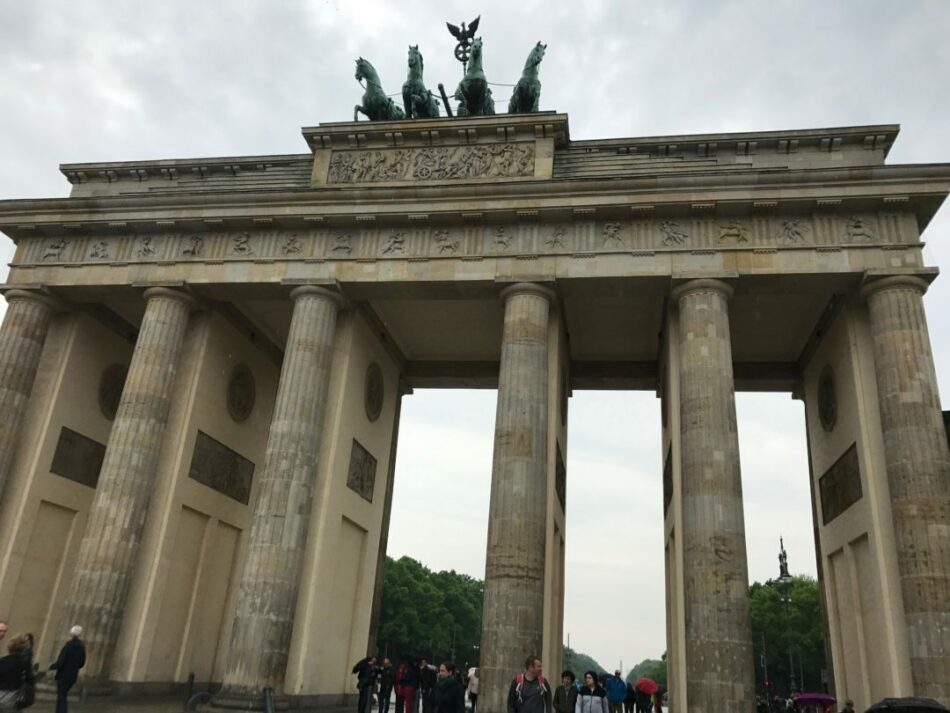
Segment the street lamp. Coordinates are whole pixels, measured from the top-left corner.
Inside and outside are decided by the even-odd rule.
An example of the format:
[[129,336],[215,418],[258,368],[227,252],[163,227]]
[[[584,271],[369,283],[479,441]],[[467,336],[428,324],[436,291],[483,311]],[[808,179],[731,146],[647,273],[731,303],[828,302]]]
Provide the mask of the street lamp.
[[793,581],[793,577],[789,573],[787,561],[787,554],[785,550],[782,537],[780,535],[780,552],[778,557],[780,566],[780,575],[777,582],[781,584],[784,596],[780,596],[785,608],[785,615],[786,635],[788,639],[789,673],[789,694],[796,689],[796,682],[792,654],[789,617],[790,587]]

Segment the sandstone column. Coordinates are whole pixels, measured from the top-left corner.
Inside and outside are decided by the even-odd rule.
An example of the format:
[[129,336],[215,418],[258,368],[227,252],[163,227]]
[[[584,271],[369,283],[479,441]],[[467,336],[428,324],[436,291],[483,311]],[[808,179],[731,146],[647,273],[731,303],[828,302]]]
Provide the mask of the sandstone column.
[[543,625],[547,463],[548,325],[550,301],[555,297],[550,290],[537,284],[519,283],[504,289],[505,312],[498,389],[480,652],[481,685],[479,707],[490,713],[504,713],[510,678],[522,670],[525,657],[541,652]]
[[312,498],[322,443],[322,431],[340,296],[321,287],[303,286],[292,291],[293,312],[261,478],[260,489],[249,536],[247,557],[238,588],[237,606],[222,690],[214,700],[216,706],[247,709],[260,704],[263,687],[269,687],[279,694],[283,687],[311,509]]
[[8,304],[0,332],[0,499],[9,472],[17,445],[17,438],[35,378],[42,351],[55,305],[52,299],[38,292],[22,290],[10,290],[5,296]]
[[892,276],[868,284],[864,290],[868,305],[893,524],[909,646],[914,694],[950,703],[950,456],[941,411],[937,382],[922,297],[928,286],[924,280],[911,276]]
[[753,661],[748,598],[748,579],[728,306],[733,289],[725,283],[716,280],[696,279],[679,286],[672,296],[679,309],[678,347],[679,351],[683,555],[685,635],[685,675],[688,710],[692,713],[716,711],[752,711],[754,707]]
[[83,625],[88,658],[82,676],[93,689],[103,687],[109,682],[112,658],[135,568],[149,501],[152,494],[159,454],[170,409],[172,389],[179,363],[189,315],[195,306],[194,300],[184,292],[160,287],[146,290],[144,294],[147,304],[115,420],[110,435],[102,468],[76,564],[76,569],[61,628],[76,624]]

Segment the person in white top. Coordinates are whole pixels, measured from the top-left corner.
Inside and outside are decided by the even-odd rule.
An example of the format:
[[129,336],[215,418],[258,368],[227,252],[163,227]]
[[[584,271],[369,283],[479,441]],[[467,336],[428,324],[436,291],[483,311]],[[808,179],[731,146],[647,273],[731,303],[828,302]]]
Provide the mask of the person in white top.
[[477,667],[473,667],[468,671],[469,680],[467,689],[468,698],[471,704],[472,713],[475,713],[477,705],[479,682],[479,672]]

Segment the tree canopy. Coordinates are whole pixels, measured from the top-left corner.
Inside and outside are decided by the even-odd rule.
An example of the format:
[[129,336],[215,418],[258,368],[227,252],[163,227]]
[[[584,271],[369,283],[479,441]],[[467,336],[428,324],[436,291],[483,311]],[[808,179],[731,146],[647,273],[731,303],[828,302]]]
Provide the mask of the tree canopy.
[[634,683],[638,678],[645,677],[652,679],[664,689],[667,685],[667,668],[666,653],[664,652],[660,659],[645,659],[631,669],[626,678],[629,683]]
[[[789,649],[791,648],[794,671],[798,689],[804,691],[825,691],[820,675],[826,665],[821,607],[817,581],[807,576],[797,576],[787,585],[769,581],[764,584],[757,582],[750,586],[750,610],[757,689],[764,690],[763,652],[771,690],[783,694],[789,693]],[[786,612],[784,599],[788,597],[788,618],[786,624]]]

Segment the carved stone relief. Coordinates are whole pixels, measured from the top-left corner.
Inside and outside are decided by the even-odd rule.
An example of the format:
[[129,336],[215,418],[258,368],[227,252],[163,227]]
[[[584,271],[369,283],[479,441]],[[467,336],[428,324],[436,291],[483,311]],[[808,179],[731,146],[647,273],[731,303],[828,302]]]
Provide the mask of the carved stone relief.
[[347,487],[354,491],[367,501],[372,502],[374,493],[377,464],[377,459],[373,456],[357,441],[353,438],[351,454],[347,478]]
[[106,450],[105,445],[63,426],[59,436],[50,467],[50,472],[91,488],[96,488]]
[[381,253],[384,254],[401,254],[405,253],[405,233],[400,231],[396,231],[389,235],[389,236],[382,248]]
[[101,375],[98,390],[98,405],[103,416],[110,421],[115,420],[127,374],[127,366],[115,363],[106,367]]
[[455,254],[459,249],[461,242],[460,240],[450,240],[449,231],[445,229],[440,229],[433,232],[432,237],[438,249],[438,253],[442,254],[446,253]]
[[784,218],[779,220],[778,225],[778,232],[777,236],[779,241],[785,243],[801,243],[805,241],[807,228],[805,221],[799,218]]
[[48,243],[42,257],[42,260],[47,261],[62,261],[64,253],[70,242],[65,238],[59,238]]
[[243,364],[238,364],[233,369],[229,378],[226,397],[227,409],[232,419],[236,422],[244,422],[252,412],[256,398],[256,386],[254,377],[250,368]]
[[233,237],[231,252],[236,255],[243,256],[248,256],[253,255],[253,250],[250,244],[250,237],[249,233],[245,232]]
[[375,361],[370,363],[367,369],[365,381],[365,409],[367,418],[372,422],[376,421],[380,415],[384,398],[384,383],[382,371],[380,365]]
[[863,494],[860,472],[860,468],[856,445],[852,444],[849,449],[819,478],[819,487],[822,511],[823,524],[827,525],[851,506],[862,498]]
[[282,254],[286,256],[296,255],[302,252],[303,245],[296,233],[292,233],[283,240],[280,249]]
[[506,226],[497,226],[494,231],[494,244],[497,249],[502,250],[507,250],[511,248],[512,244],[513,236],[507,232]]
[[334,254],[349,255],[352,251],[352,237],[350,233],[337,233],[333,239],[333,245],[330,252]]
[[603,246],[616,245],[624,245],[623,240],[621,237],[621,223],[617,222],[609,222],[604,225],[602,230]]
[[746,225],[738,220],[729,220],[722,222],[719,226],[719,239],[720,243],[724,242],[733,241],[738,244],[748,242],[748,231]]
[[101,260],[110,258],[109,249],[109,244],[105,241],[97,241],[92,246],[89,255],[90,258]]
[[678,222],[669,220],[665,220],[659,224],[659,230],[662,236],[661,243],[665,246],[678,246],[685,245],[688,239],[688,235],[680,226]]
[[869,223],[861,216],[854,215],[847,218],[845,226],[845,236],[848,242],[873,242],[877,237],[873,231]]
[[189,472],[190,478],[219,492],[226,496],[246,505],[249,501],[255,464],[218,441],[199,430],[196,437],[195,446]]
[[535,148],[533,143],[520,143],[408,149],[334,151],[330,160],[327,183],[361,183],[387,181],[398,181],[525,177],[534,176]]
[[566,248],[565,240],[566,232],[564,228],[557,227],[559,228],[555,228],[551,236],[544,241],[544,245],[550,249],[562,248]]
[[190,257],[201,257],[204,253],[204,238],[199,235],[190,235],[186,241],[186,245],[182,250],[182,255]]
[[136,252],[137,257],[142,258],[146,258],[153,257],[156,253],[156,248],[154,242],[155,239],[151,236],[146,236],[141,239]]

